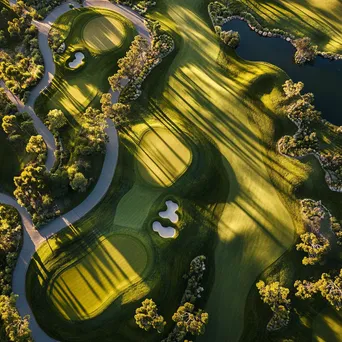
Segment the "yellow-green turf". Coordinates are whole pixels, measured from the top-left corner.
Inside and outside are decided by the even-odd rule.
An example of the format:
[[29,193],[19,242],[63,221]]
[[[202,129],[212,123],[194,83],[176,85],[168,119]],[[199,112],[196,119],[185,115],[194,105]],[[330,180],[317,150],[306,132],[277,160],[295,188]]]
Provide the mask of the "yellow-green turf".
[[76,79],[71,79],[67,82],[61,80],[58,84],[58,91],[55,92],[47,104],[47,108],[50,110],[52,109],[59,108],[65,113],[67,113],[75,118],[79,119],[85,108],[87,108],[94,98],[96,97],[98,90],[93,83],[88,82],[86,78],[74,78]]
[[340,342],[342,338],[342,327],[341,323],[342,319],[342,314],[338,312],[332,307],[327,307],[314,319],[313,324],[313,342]]
[[148,261],[148,254],[143,244],[136,238],[130,235],[122,235],[114,234],[105,238],[99,243],[95,249],[89,250],[89,254],[74,262],[69,266],[59,272],[51,282],[49,289],[51,301],[60,314],[69,320],[75,320],[88,319],[99,314],[116,298],[129,287],[142,280]]
[[87,23],[83,31],[83,38],[85,42],[89,48],[95,51],[105,51],[110,50],[116,47],[121,45],[123,40],[125,36],[125,28],[120,21],[115,18],[108,16],[102,16],[93,19]]
[[301,36],[309,36],[319,48],[328,51],[342,53],[342,2],[339,0],[279,0],[242,0],[268,23],[273,27],[277,27]]
[[141,229],[145,220],[149,213],[151,207],[154,202],[158,197],[162,193],[160,189],[152,187],[147,187],[143,185],[139,182],[136,182],[132,188],[125,195],[121,200],[118,205],[116,213],[114,220],[114,224],[117,225],[127,227],[134,229]]
[[187,169],[191,161],[191,151],[179,138],[175,133],[163,128],[153,128],[153,127],[143,134],[143,135],[139,145],[137,157],[137,166],[139,173],[145,181],[153,185],[158,185],[166,187],[174,184],[177,180]]
[[[214,257],[215,269],[210,278],[212,286],[208,300],[204,307],[209,313],[210,319],[204,336],[195,339],[199,341],[238,341],[244,325],[244,311],[247,294],[261,272],[283,254],[294,242],[297,222],[293,218],[292,213],[297,214],[298,204],[292,197],[292,180],[304,180],[308,175],[307,169],[301,163],[279,155],[275,149],[269,150],[268,140],[274,141],[276,128],[274,114],[269,110],[276,101],[281,87],[287,76],[277,68],[264,63],[253,63],[239,59],[230,49],[223,49],[212,28],[207,12],[207,1],[171,0],[158,5],[151,17],[159,20],[176,40],[176,52],[164,61],[147,79],[144,86],[149,98],[142,97],[139,111],[145,104],[151,118],[170,121],[175,125],[180,122],[191,130],[199,130],[219,147],[224,167],[220,172],[229,175],[229,181],[212,185],[229,189],[229,195],[219,203],[224,208],[221,216],[211,215],[203,225],[219,220],[217,227],[217,243]],[[91,229],[92,225],[111,226],[120,208],[120,202],[116,210],[111,204],[116,198],[114,194],[99,205],[92,214],[78,223],[78,231]],[[175,285],[167,290],[172,292],[182,281],[171,276],[170,281]],[[117,172],[132,172],[119,163]],[[190,250],[181,249],[177,251],[185,256],[192,251],[189,245]],[[173,268],[176,273],[181,265],[180,260]],[[158,336],[149,335],[151,341],[159,341]],[[174,243],[182,243],[182,232]],[[160,302],[169,307],[177,304]],[[127,130],[123,135],[135,135]],[[168,250],[172,258],[173,248]],[[129,216],[128,205],[125,210]],[[127,328],[122,334],[129,333]],[[148,341],[147,335],[141,335]],[[182,295],[180,288],[178,298]],[[50,327],[47,320],[45,326]],[[122,188],[120,183],[115,185]]]

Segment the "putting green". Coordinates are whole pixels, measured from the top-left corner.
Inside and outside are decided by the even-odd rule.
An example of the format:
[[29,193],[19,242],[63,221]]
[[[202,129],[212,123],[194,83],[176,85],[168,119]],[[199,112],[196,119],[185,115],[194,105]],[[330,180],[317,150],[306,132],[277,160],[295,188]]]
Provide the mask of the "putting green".
[[92,19],[88,22],[85,27],[83,31],[83,38],[85,42],[92,50],[101,51],[105,51],[110,50],[116,47],[121,45],[123,40],[125,36],[125,28],[121,22],[115,18],[110,16],[103,16]]
[[153,185],[165,186],[166,187],[172,185],[187,169],[191,162],[192,158],[191,150],[172,132],[163,128],[155,128],[144,133],[139,145],[137,160],[137,169],[144,180]]
[[87,319],[96,316],[101,312],[121,294],[129,287],[141,280],[147,267],[148,261],[148,255],[144,246],[138,239],[128,235],[119,234],[114,234],[105,239],[93,250],[87,255],[60,272],[52,281],[49,287],[50,299],[59,313],[69,320],[78,320]]

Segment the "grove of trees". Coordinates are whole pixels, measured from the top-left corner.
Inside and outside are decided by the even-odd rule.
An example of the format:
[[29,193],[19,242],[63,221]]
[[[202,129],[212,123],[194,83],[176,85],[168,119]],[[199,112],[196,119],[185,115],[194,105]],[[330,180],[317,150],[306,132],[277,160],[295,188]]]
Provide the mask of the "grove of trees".
[[263,302],[269,305],[273,313],[271,320],[267,323],[267,331],[275,331],[280,329],[288,325],[290,318],[290,307],[291,301],[287,298],[289,294],[289,289],[281,286],[279,282],[273,282],[267,285],[261,280],[256,284],[259,291],[259,293]]
[[22,237],[22,228],[20,218],[18,212],[13,208],[8,206],[0,205],[0,341],[5,342],[32,342],[31,335],[28,323],[28,317],[21,318],[15,306],[17,296],[12,293],[12,274],[16,264]]
[[320,279],[316,281],[309,281],[305,280],[303,281],[297,280],[294,285],[297,291],[295,295],[302,299],[310,299],[315,293],[320,293],[322,297],[326,299],[335,309],[339,311],[342,307],[342,268],[337,275],[336,273],[335,277],[327,273],[323,273]]
[[146,299],[142,302],[142,306],[136,309],[136,313],[134,317],[137,325],[142,329],[149,331],[151,328],[157,330],[158,333],[162,333],[166,324],[164,320],[163,316],[159,315],[157,306],[152,299]]
[[14,194],[19,204],[25,207],[32,216],[33,223],[37,226],[39,226],[47,222],[58,214],[58,210],[55,210],[53,206],[53,199],[48,184],[49,180],[49,176],[44,165],[34,165],[30,164],[25,167],[19,176],[14,177],[14,183],[16,187]]
[[[9,90],[20,97],[25,102],[29,96],[29,89],[38,83],[44,72],[43,60],[38,45],[38,31],[36,27],[32,22],[32,18],[36,17],[36,12],[26,8],[22,1],[18,1],[16,6],[10,8],[0,12],[3,20],[7,20],[7,29],[0,31],[0,47],[6,49],[0,51],[0,77],[5,83]],[[9,39],[11,43],[10,47],[7,47]]]

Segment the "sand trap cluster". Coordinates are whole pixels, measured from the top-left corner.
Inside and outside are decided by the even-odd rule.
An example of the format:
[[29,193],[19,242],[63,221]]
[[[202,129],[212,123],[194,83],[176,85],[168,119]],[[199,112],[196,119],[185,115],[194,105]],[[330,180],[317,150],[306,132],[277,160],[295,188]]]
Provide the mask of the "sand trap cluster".
[[69,67],[73,69],[75,69],[77,68],[84,63],[83,61],[85,57],[83,53],[81,52],[76,52],[74,57],[75,57],[73,61],[69,62]]
[[[178,222],[179,218],[176,212],[179,208],[178,204],[170,200],[169,200],[165,202],[167,209],[164,211],[159,212],[159,216],[163,218],[169,219],[172,223],[174,223]],[[164,238],[171,238],[175,237],[176,233],[176,230],[172,227],[165,227],[158,221],[154,221],[152,225],[152,229],[156,232],[158,232],[159,235]]]

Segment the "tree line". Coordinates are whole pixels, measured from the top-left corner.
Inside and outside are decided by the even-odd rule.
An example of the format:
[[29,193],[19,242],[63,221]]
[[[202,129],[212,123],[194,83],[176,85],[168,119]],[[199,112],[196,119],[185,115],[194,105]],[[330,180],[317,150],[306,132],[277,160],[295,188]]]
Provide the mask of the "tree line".
[[0,340],[4,342],[33,342],[29,326],[29,317],[27,316],[21,318],[16,308],[16,304],[17,296],[12,293],[12,276],[20,250],[22,239],[22,231],[21,220],[17,211],[13,208],[8,206],[0,205]]

